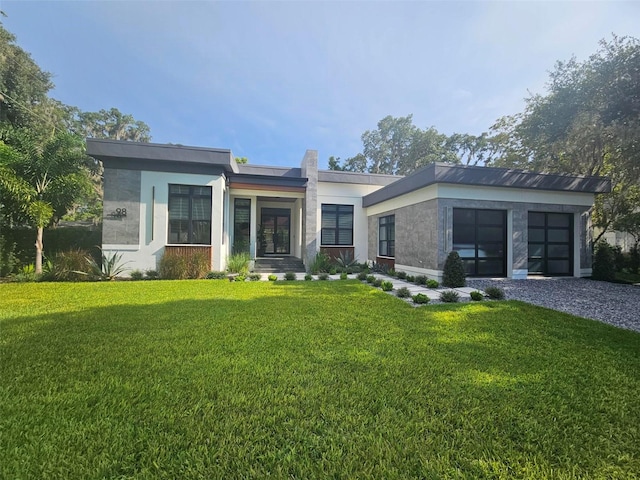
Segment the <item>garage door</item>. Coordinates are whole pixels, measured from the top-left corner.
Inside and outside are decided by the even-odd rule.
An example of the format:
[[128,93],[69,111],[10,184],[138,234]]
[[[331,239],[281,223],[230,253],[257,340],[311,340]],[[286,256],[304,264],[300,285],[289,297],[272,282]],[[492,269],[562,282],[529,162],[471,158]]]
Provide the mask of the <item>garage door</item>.
[[457,251],[463,261],[467,275],[472,276],[497,276],[502,277],[506,276],[506,210],[463,209],[455,208],[453,212],[453,250]]
[[572,275],[573,269],[573,215],[561,213],[529,212],[528,219],[528,274],[535,274],[555,276],[565,276]]

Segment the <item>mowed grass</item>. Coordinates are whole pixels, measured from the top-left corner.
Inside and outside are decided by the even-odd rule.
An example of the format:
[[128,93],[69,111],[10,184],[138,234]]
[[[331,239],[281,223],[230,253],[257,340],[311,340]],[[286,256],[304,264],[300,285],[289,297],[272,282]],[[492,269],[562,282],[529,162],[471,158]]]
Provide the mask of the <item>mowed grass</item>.
[[0,284],[0,479],[182,478],[377,478],[637,478],[640,471],[640,334],[517,302],[493,302],[413,308],[402,301],[357,282],[291,282],[161,281],[72,284]]

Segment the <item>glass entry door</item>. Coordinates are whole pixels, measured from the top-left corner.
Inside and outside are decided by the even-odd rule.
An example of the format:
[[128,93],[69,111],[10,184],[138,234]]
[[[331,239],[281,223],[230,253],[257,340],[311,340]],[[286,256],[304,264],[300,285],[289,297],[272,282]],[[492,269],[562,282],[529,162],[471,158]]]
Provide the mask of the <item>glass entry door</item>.
[[290,254],[290,209],[261,208],[261,226],[263,231],[265,247],[264,254]]

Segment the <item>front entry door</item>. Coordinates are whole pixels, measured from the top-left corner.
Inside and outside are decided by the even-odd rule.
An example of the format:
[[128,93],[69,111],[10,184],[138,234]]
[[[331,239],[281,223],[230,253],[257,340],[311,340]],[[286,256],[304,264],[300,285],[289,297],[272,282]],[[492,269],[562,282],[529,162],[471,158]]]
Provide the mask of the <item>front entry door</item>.
[[290,209],[263,208],[261,211],[261,223],[266,243],[265,254],[290,254]]

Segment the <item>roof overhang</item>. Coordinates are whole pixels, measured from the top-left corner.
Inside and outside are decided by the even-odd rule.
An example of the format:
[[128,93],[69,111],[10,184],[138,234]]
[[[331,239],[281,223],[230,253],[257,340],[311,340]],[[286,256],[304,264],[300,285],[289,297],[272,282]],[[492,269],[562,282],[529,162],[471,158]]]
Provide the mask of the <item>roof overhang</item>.
[[588,193],[607,193],[611,191],[611,183],[609,179],[604,177],[593,177],[569,175],[535,173],[518,170],[488,167],[466,166],[438,163],[433,163],[383,188],[363,197],[363,207],[368,207],[434,184],[451,184],[475,186],[541,190]]
[[132,142],[106,139],[99,139],[87,138],[87,154],[103,162],[106,167],[123,169],[171,172],[209,174],[238,173],[238,167],[230,150],[187,146]]

